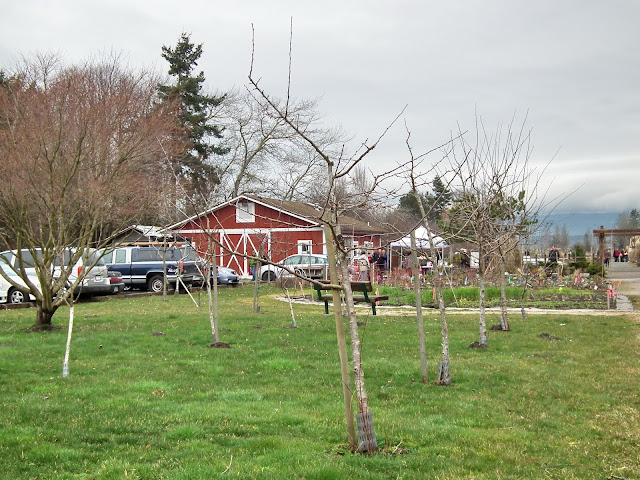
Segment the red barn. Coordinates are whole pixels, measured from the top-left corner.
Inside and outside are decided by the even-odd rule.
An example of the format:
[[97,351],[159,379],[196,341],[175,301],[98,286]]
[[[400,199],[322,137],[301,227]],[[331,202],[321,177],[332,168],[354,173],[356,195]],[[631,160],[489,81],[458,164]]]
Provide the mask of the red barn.
[[[260,251],[272,261],[277,262],[292,254],[301,253],[326,254],[326,244],[323,226],[319,219],[322,214],[322,209],[313,205],[296,202],[242,195],[170,227],[174,232],[191,239],[197,251],[203,255],[208,250],[208,238],[205,231],[211,232],[212,237],[223,247],[217,251],[219,264],[233,269],[245,276],[249,275],[249,261],[245,255],[257,256]],[[383,231],[357,219],[344,216],[340,219],[341,230],[346,244],[354,248],[371,250],[380,246]]]

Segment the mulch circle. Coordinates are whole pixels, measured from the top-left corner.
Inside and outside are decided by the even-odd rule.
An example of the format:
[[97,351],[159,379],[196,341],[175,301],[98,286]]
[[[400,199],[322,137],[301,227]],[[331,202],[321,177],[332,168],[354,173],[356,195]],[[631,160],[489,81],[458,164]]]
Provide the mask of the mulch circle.
[[208,347],[215,348],[230,348],[230,345],[226,343],[222,342],[215,342],[217,343],[212,343],[207,345]]
[[560,340],[560,338],[555,336],[551,336],[551,335],[547,333],[543,333],[539,335],[538,338],[552,340]]
[[472,349],[476,348],[479,349],[483,349],[487,348],[487,345],[480,344],[479,342],[472,342],[474,343],[470,344],[468,348]]

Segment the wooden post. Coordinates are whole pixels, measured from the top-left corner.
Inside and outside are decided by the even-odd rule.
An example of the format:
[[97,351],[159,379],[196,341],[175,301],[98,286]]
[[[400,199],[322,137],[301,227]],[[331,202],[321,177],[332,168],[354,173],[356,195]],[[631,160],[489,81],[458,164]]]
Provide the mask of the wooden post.
[[[341,370],[341,374],[345,412],[349,445],[353,452],[357,447],[357,442],[353,415],[351,383],[348,360],[340,294],[340,290],[332,289],[334,309],[335,325],[336,329],[338,348]],[[330,226],[326,225],[324,228],[325,232],[326,246],[328,257],[329,275],[332,283],[338,284],[338,277],[334,237]]]
[[601,263],[601,271],[603,278],[605,274],[604,252],[605,254],[605,239],[604,226],[600,226],[600,231],[598,235],[599,239],[599,252]]

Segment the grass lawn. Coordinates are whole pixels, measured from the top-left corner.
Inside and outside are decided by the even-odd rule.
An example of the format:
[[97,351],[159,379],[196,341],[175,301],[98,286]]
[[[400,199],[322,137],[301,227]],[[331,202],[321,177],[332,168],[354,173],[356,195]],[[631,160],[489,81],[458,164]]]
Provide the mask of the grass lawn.
[[[452,387],[421,384],[415,318],[361,312],[364,367],[380,452],[374,455],[349,454],[347,447],[333,315],[325,317],[322,305],[294,305],[298,328],[292,329],[288,305],[273,298],[280,290],[264,288],[260,314],[251,314],[252,288],[220,291],[221,341],[231,344],[231,349],[208,348],[211,338],[206,306],[198,310],[185,295],[163,302],[160,296],[122,299],[77,305],[68,379],[61,376],[67,330],[68,308],[55,313],[54,323],[64,328],[50,333],[30,333],[27,328],[34,323],[35,309],[0,311],[0,477],[10,479],[204,479],[232,477],[246,479],[575,479],[640,478],[640,396],[639,381],[640,327],[631,316],[531,314],[526,322],[513,315],[511,332],[491,332],[487,351],[466,348],[478,338],[476,314],[450,315]],[[440,330],[438,318],[430,312],[426,322],[430,375],[432,379],[440,356]],[[488,325],[499,322],[490,314]]]

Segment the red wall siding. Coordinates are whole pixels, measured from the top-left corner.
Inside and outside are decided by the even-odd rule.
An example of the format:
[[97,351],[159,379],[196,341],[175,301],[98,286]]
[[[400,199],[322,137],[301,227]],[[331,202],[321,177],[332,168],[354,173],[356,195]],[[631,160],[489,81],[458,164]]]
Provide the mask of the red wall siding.
[[207,224],[207,216],[209,219],[209,225],[211,229],[244,229],[267,228],[284,228],[307,227],[312,226],[311,223],[280,212],[272,208],[255,203],[255,222],[249,223],[240,223],[236,221],[236,205],[227,205],[206,216],[191,221],[184,225],[181,229],[188,229],[206,228]]

